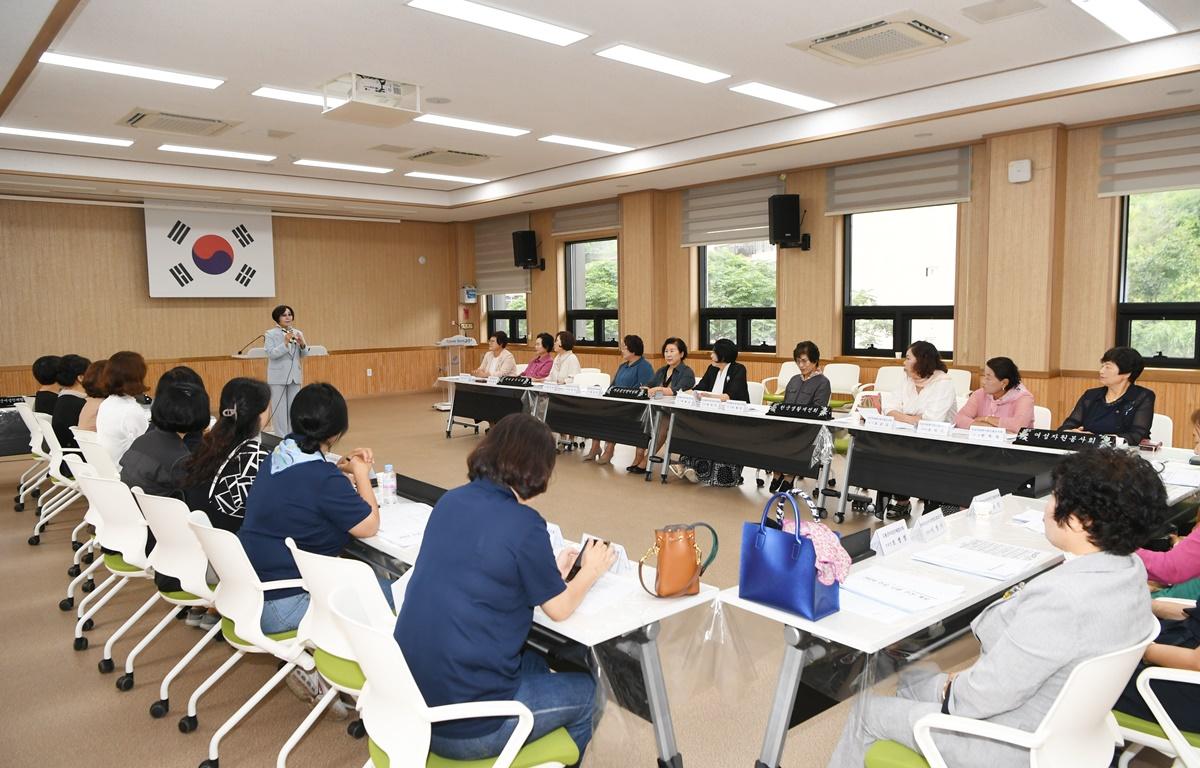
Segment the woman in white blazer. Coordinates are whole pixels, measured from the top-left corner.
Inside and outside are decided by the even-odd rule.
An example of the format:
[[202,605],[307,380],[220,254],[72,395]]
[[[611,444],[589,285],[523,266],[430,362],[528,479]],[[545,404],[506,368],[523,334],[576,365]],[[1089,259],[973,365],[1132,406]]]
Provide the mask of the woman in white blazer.
[[145,383],[147,371],[145,360],[138,352],[120,351],[111,356],[105,365],[103,388],[108,394],[100,404],[96,418],[96,431],[100,442],[107,450],[115,463],[119,466],[122,458],[135,439],[145,433],[149,425],[149,415],[138,400],[148,389]]
[[278,436],[284,437],[291,432],[290,409],[293,401],[303,384],[303,374],[301,358],[308,354],[308,346],[302,332],[294,327],[294,311],[289,305],[278,305],[272,312],[272,319],[277,325],[264,333],[264,344],[267,356],[267,381],[271,389],[271,406],[273,413],[273,429]]
[[936,347],[928,341],[916,341],[906,351],[904,365],[906,376],[900,394],[900,404],[898,408],[887,411],[886,415],[894,417],[898,421],[914,424],[922,420],[954,423],[957,412],[957,400],[955,387]]

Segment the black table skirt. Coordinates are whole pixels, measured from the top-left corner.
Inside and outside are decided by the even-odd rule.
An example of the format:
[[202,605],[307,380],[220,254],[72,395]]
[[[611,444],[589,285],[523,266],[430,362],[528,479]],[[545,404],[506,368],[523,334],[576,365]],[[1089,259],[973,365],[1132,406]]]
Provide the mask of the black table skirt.
[[816,478],[822,468],[812,465],[813,444],[822,426],[781,419],[760,419],[704,410],[674,409],[675,418],[671,441],[671,452],[737,465]]
[[487,421],[493,424],[505,416],[526,411],[526,392],[521,390],[507,389],[456,383],[453,404],[453,417],[457,419],[472,419],[478,421]]
[[642,401],[620,401],[567,396],[549,394],[545,419],[546,424],[555,432],[568,435],[598,439],[615,443],[643,447],[648,446],[650,413],[648,402]]
[[30,454],[30,435],[18,411],[14,408],[0,409],[0,456],[9,456]]

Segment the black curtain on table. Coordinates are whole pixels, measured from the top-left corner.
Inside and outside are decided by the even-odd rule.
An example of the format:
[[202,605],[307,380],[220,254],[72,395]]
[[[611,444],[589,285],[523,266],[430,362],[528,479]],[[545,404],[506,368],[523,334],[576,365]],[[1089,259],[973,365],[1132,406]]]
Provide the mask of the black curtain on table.
[[673,453],[737,465],[816,478],[821,466],[812,466],[813,444],[822,426],[790,420],[753,418],[711,411],[674,409],[675,418],[670,447]]
[[562,434],[597,439],[625,445],[645,447],[649,440],[650,407],[646,401],[626,401],[568,396],[549,394],[545,422],[554,431]]
[[453,404],[453,417],[495,423],[505,416],[514,413],[521,413],[525,411],[525,390],[478,386],[456,383]]

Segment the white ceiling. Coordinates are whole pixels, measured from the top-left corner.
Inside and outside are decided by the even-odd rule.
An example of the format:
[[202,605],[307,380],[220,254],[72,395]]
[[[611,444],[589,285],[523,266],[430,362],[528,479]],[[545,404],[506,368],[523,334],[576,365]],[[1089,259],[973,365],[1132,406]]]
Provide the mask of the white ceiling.
[[[669,186],[974,139],[989,132],[1049,122],[1078,122],[1197,103],[1197,94],[1169,97],[1165,91],[1196,86],[1191,75],[1011,107],[995,107],[997,102],[1200,68],[1200,33],[1131,46],[1066,0],[1041,0],[1046,9],[981,26],[961,14],[974,0],[909,0],[901,5],[873,0],[839,4],[709,0],[571,2],[509,0],[501,7],[591,34],[587,40],[562,48],[409,8],[400,0],[356,0],[336,6],[314,0],[259,4],[226,0],[186,3],[149,0],[86,0],[50,49],[55,51],[226,78],[227,83],[211,91],[39,64],[0,124],[134,139],[129,149],[0,136],[0,170],[87,179],[61,182],[133,199],[138,189],[208,187],[195,199],[243,203],[246,197],[302,208],[293,196],[308,196],[310,210],[366,206],[346,213],[454,220],[587,200],[640,188]],[[532,133],[512,138],[415,123],[386,130],[323,119],[318,108],[249,96],[261,84],[305,90],[351,70],[418,83],[424,94],[452,100],[425,111],[525,128]],[[933,53],[868,68],[843,67],[786,45],[866,22],[909,9],[967,40]],[[732,73],[728,80],[702,85],[596,57],[593,52],[619,42]],[[115,124],[135,106],[240,122],[225,135],[207,139],[148,133]],[[727,91],[752,79],[848,106],[811,115]],[[459,169],[424,165],[369,148],[384,143],[421,149],[440,147],[496,155],[495,160]],[[5,4],[0,10],[0,74],[6,74],[11,51],[47,1]],[[270,165],[157,152],[164,141],[278,155]],[[550,132],[651,149],[617,156],[536,141]],[[1200,29],[1200,4],[1192,0],[1149,0],[1183,32]],[[293,166],[289,156],[393,167],[397,172],[380,176]],[[475,187],[405,178],[409,170],[431,170],[498,180]],[[730,159],[711,159],[787,144],[794,145]],[[990,106],[989,110],[942,119],[941,114]],[[267,138],[267,129],[294,132],[285,139]],[[911,122],[936,119],[914,131]]]

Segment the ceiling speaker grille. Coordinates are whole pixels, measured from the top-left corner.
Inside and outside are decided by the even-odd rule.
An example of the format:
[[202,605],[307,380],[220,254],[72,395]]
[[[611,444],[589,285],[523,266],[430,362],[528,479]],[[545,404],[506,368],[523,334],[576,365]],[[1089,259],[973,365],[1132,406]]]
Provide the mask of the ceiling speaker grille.
[[965,38],[948,32],[928,20],[911,13],[905,12],[886,19],[877,20],[808,41],[794,42],[791,46],[840,63],[858,66],[874,65],[938,49],[963,42]]
[[225,132],[238,123],[216,119],[182,115],[153,110],[135,109],[121,120],[119,124],[138,129],[164,133],[195,136],[214,136]]
[[493,158],[489,155],[456,150],[436,148],[417,152],[409,156],[410,160],[434,164],[450,166],[466,166],[478,164]]

